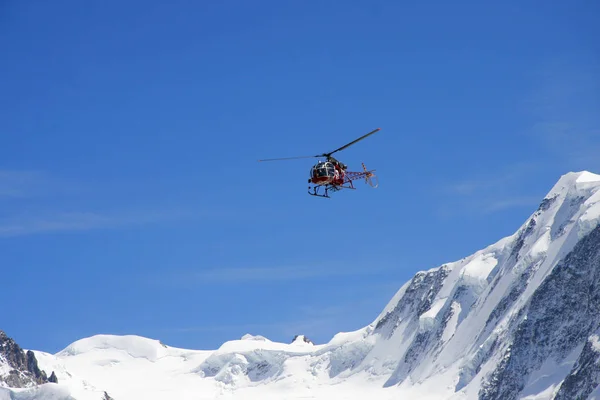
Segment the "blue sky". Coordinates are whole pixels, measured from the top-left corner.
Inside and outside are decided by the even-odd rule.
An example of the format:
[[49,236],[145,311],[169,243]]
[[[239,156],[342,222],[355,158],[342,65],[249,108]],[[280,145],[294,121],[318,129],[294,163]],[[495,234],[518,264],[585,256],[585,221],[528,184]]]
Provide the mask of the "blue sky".
[[[100,2],[56,1],[4,1],[0,7],[0,136],[0,259],[2,278],[0,327],[25,347],[54,352],[80,338],[99,333],[134,334],[155,338],[174,346],[209,350],[249,332],[286,342],[299,332],[323,344],[336,332],[355,330],[372,322],[399,287],[416,273],[463,257],[515,231],[564,172],[584,170],[600,173],[600,52],[597,1],[535,2],[279,1],[108,1]],[[383,130],[338,155],[354,171],[364,162],[379,175],[380,187],[374,190],[359,182],[357,191],[337,193],[330,201],[305,194],[311,159],[258,164],[257,159],[322,153],[334,149],[378,127]]]

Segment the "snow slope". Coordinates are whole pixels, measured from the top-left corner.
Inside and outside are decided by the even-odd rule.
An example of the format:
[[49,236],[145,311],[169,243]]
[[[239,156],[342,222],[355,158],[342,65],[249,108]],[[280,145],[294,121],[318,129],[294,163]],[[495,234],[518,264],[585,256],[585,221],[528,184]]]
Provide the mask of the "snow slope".
[[[273,342],[263,337],[250,335],[225,343],[217,351],[180,350],[143,337],[99,335],[77,341],[57,354],[36,353],[41,369],[55,371],[60,384],[47,384],[35,390],[47,391],[42,398],[100,400],[106,391],[114,400],[137,399],[212,399],[218,398],[255,399],[445,399],[452,400],[475,399],[600,399],[600,175],[580,171],[562,176],[537,209],[514,234],[466,258],[418,273],[401,288],[372,323],[357,331],[337,334],[326,344],[317,345],[298,339],[289,344]],[[0,400],[12,393],[23,399],[37,398],[25,389],[22,393],[0,389]]]

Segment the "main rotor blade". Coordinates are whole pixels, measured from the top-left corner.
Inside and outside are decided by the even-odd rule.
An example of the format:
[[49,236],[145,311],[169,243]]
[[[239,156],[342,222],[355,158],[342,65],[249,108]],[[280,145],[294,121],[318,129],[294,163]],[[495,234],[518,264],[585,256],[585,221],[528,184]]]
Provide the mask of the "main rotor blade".
[[374,130],[349,143],[329,153],[326,153],[322,155],[327,157],[350,146],[367,137],[379,131],[382,128],[378,128]]
[[309,158],[311,158],[322,157],[317,155],[318,156],[301,156],[293,157],[279,158],[275,158],[258,160],[259,162],[268,161],[288,160],[296,159]]

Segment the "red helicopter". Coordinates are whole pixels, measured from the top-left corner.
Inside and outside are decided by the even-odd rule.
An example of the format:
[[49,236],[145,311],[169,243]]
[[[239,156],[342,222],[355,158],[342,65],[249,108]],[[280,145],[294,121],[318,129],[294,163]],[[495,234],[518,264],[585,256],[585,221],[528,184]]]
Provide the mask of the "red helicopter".
[[377,178],[373,172],[375,170],[368,170],[362,162],[363,171],[357,172],[353,172],[347,171],[347,166],[334,158],[332,154],[345,149],[363,139],[379,131],[380,127],[351,142],[331,152],[313,156],[305,156],[257,160],[260,162],[297,159],[306,158],[319,158],[324,157],[325,161],[319,161],[311,168],[310,173],[308,193],[313,196],[329,198],[329,191],[336,192],[342,189],[356,189],[352,181],[364,178],[366,183],[375,188],[378,186]]

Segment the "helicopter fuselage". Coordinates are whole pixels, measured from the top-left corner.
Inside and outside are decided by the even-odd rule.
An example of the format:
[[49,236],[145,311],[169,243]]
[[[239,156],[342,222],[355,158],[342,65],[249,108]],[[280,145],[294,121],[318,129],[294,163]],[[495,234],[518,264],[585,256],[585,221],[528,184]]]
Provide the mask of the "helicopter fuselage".
[[310,176],[309,183],[316,185],[334,185],[343,186],[345,179],[345,172],[340,166],[335,163],[328,161],[320,161],[312,167],[310,171]]

